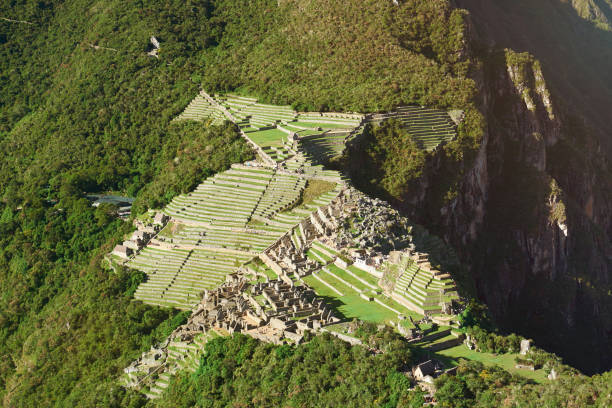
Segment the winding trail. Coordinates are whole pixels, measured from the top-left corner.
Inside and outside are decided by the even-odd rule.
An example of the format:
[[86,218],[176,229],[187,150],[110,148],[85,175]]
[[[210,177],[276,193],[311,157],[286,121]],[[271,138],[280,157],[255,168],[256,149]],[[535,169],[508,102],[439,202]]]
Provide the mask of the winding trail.
[[4,17],[0,17],[0,19],[8,22],[19,23],[31,25],[35,25],[35,23],[30,22],[22,20],[17,20],[11,19]]

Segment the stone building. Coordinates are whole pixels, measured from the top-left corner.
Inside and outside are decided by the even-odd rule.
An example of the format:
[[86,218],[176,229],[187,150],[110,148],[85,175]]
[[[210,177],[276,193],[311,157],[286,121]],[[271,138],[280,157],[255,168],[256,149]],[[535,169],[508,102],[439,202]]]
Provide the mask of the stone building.
[[112,252],[112,254],[113,254],[120,257],[124,259],[127,259],[132,255],[133,251],[131,248],[127,247],[124,245],[116,245]]

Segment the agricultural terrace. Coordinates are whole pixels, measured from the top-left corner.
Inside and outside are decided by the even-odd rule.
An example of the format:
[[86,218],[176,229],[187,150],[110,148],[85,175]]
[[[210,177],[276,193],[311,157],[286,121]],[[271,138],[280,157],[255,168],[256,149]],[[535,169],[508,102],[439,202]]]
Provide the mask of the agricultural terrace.
[[[364,321],[379,324],[387,324],[402,330],[419,329],[426,334],[414,344],[426,350],[433,351],[443,350],[456,346],[462,342],[460,334],[447,325],[440,325],[429,323],[416,323],[422,321],[425,313],[416,311],[418,307],[398,301],[385,295],[379,285],[379,277],[369,270],[359,268],[355,265],[345,265],[337,260],[343,258],[337,251],[315,239],[306,253],[307,257],[319,264],[319,269],[300,280],[315,290],[316,294],[324,298],[328,304],[332,305],[345,322],[330,326],[329,330],[347,334],[347,327],[346,320],[358,319]],[[432,310],[426,310],[427,315],[431,314]]]
[[359,268],[354,265],[343,266],[333,262],[339,255],[335,250],[318,241],[314,241],[306,253],[307,257],[319,264],[320,268],[312,274],[303,278],[304,282],[314,289],[317,294],[325,298],[347,319],[356,318],[361,320],[379,323],[390,323],[394,325],[405,317],[412,316],[417,320],[422,317],[394,300],[384,295],[378,284],[378,277],[365,270]]
[[212,123],[227,119],[234,121],[251,141],[261,148],[265,155],[281,165],[276,167],[254,163],[233,165],[231,169],[204,180],[194,191],[176,197],[162,210],[172,220],[150,243],[129,261],[128,266],[144,271],[148,279],[140,285],[135,294],[135,298],[150,304],[185,309],[189,309],[200,300],[204,290],[218,287],[229,273],[243,267],[269,279],[277,277],[270,269],[255,261],[257,256],[319,207],[329,204],[341,190],[341,178],[338,172],[325,169],[322,165],[312,164],[309,158],[295,150],[298,146],[293,138],[297,132],[322,132],[325,125],[335,129],[361,123],[360,116],[333,116],[299,114],[288,107],[259,104],[254,99],[231,95],[211,97],[202,91],[177,119],[208,121]]
[[[188,309],[198,302],[204,290],[216,287],[223,282],[226,275],[244,266],[262,278],[276,278],[274,272],[254,260],[258,255],[319,208],[328,204],[342,190],[343,178],[339,173],[326,168],[325,163],[342,153],[346,141],[360,131],[364,120],[364,115],[341,113],[298,113],[289,106],[278,106],[260,103],[254,98],[230,94],[210,96],[202,91],[177,119],[206,121],[212,124],[225,120],[233,121],[266,159],[264,165],[255,163],[233,165],[231,169],[204,180],[194,191],[175,197],[163,211],[171,220],[171,224],[130,260],[129,266],[145,271],[147,279],[136,291],[135,298],[151,304]],[[304,280],[320,294],[335,301],[339,312],[348,318],[356,317],[374,322],[396,322],[418,310],[421,314],[439,313],[440,291],[451,292],[453,283],[444,276],[426,273],[423,268],[409,269],[401,274],[392,299],[383,295],[375,277],[353,265],[343,268],[331,263],[337,254],[316,241],[307,254],[322,267]],[[418,108],[400,108],[396,114],[427,145],[429,128],[436,131],[452,124],[440,112]],[[449,293],[443,300],[452,299]]]
[[231,169],[206,180],[192,192],[175,198],[163,211],[173,219],[169,225],[128,263],[130,267],[144,271],[148,279],[138,287],[134,297],[150,304],[188,309],[199,301],[204,290],[215,288],[224,281],[226,275],[235,271],[262,252],[298,223],[320,207],[328,204],[340,191],[340,186],[330,182],[332,188],[323,191],[307,203],[299,203],[307,182],[305,178],[270,168],[241,165],[234,165]]

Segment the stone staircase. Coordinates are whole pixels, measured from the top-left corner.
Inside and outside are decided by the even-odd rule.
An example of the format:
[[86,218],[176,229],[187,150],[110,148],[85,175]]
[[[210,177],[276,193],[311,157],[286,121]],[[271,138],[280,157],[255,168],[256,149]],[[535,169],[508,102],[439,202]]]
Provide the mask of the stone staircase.
[[393,293],[393,298],[407,307],[411,308],[419,313],[426,315],[432,314],[441,313],[443,308],[442,304],[450,302],[458,297],[455,284],[449,275],[421,267],[418,262],[414,261],[400,275],[395,285]]

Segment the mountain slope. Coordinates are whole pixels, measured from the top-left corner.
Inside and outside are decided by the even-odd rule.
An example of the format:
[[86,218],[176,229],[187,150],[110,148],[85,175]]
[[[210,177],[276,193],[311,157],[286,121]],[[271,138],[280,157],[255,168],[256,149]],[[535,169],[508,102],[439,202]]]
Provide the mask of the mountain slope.
[[[6,406],[141,406],[142,399],[114,384],[123,366],[182,322],[183,315],[129,301],[142,276],[102,269],[101,259],[128,229],[107,208],[93,209],[82,193],[112,190],[138,196],[139,212],[151,205],[161,205],[207,176],[249,156],[232,126],[212,127],[170,124],[203,84],[207,89],[249,92],[269,102],[292,103],[301,109],[376,110],[399,104],[425,104],[443,109],[458,108],[467,113],[456,138],[423,163],[423,180],[413,176],[406,204],[421,208],[418,217],[444,233],[470,260],[485,260],[475,268],[481,296],[508,327],[521,327],[523,315],[527,333],[547,323],[552,313],[561,330],[568,316],[586,325],[586,339],[599,339],[609,325],[590,325],[589,317],[599,322],[607,303],[587,294],[595,282],[610,285],[604,252],[610,232],[605,158],[596,154],[603,137],[580,136],[584,129],[579,120],[568,143],[555,143],[557,130],[539,103],[535,119],[507,71],[512,64],[535,80],[536,64],[528,58],[491,53],[492,62],[485,65],[471,40],[471,30],[500,24],[482,38],[499,38],[498,45],[524,49],[520,44],[537,45],[524,37],[512,15],[538,17],[539,10],[522,1],[524,9],[504,10],[505,3],[483,3],[472,11],[475,25],[466,25],[466,12],[453,9],[447,1],[361,1],[214,0],[127,2],[112,0],[23,1],[0,4],[0,16],[33,24],[0,20],[0,151],[0,343],[0,393]],[[547,39],[531,52],[539,58],[556,104],[594,107],[583,112],[594,129],[604,132],[609,112],[609,79],[603,73],[609,61],[608,35],[574,14],[555,13],[561,23],[571,21],[573,32],[532,26],[529,37]],[[573,262],[587,261],[585,272],[565,274],[573,292],[560,291],[562,304],[551,304],[533,319],[526,309],[541,298],[551,270],[544,262],[531,293],[524,293],[524,284],[540,260],[567,260],[555,246],[561,241],[557,225],[549,223],[546,202],[558,203],[550,178],[554,178],[566,198],[567,222],[573,244],[595,249]],[[496,221],[495,202],[504,200],[511,192],[522,209],[532,203],[537,224],[522,225],[521,213],[508,206],[515,229],[510,232]],[[532,176],[531,167],[547,162],[536,174],[548,183],[538,183],[529,202],[519,199],[529,183],[509,176]],[[146,56],[152,34],[162,42],[159,59]],[[559,56],[546,48],[558,34],[562,38]],[[527,228],[536,225],[545,229],[534,241]],[[509,301],[526,305],[508,316]],[[480,246],[470,254],[469,245],[481,234]],[[486,257],[482,257],[489,242],[499,242]],[[544,11],[567,10],[548,2]],[[550,153],[572,159],[546,161]],[[533,136],[533,129],[541,129],[545,142]],[[513,265],[512,259],[524,259],[525,265]],[[510,288],[512,297],[498,296]],[[602,342],[593,349],[607,350]]]
[[[460,243],[467,228],[456,227],[467,222],[465,216],[478,207],[484,216],[479,242],[471,254],[480,292],[505,327],[530,335],[565,356],[569,361],[590,372],[609,368],[612,363],[607,357],[612,346],[612,304],[609,298],[612,270],[612,206],[612,181],[609,157],[612,138],[609,124],[612,102],[612,83],[610,79],[612,39],[609,33],[584,20],[566,3],[556,1],[536,2],[519,1],[515,2],[464,0],[455,3],[470,10],[473,29],[480,47],[509,48],[516,51],[527,51],[534,56],[512,52],[488,52],[480,91],[487,102],[483,107],[488,122],[479,177],[465,184],[459,205],[466,211],[463,218],[451,215],[449,235],[455,235],[455,242]],[[478,201],[474,191],[486,192]]]
[[609,0],[572,0],[570,3],[581,17],[596,24],[597,27],[608,30],[612,29],[611,23],[612,13],[612,2]]
[[456,5],[470,11],[474,28],[483,43],[500,48],[510,48],[518,52],[528,52],[536,57],[542,64],[543,73],[554,92],[558,93],[556,103],[585,117],[589,126],[598,132],[600,142],[610,150],[612,138],[604,135],[609,134],[609,118],[612,114],[612,80],[609,73],[612,69],[612,32],[603,30],[581,17],[571,4],[581,11],[583,5],[596,4],[604,15],[612,15],[612,8],[608,2],[591,0],[577,1],[548,0],[535,2],[526,0],[511,1],[455,0]]
[[[555,1],[535,2],[522,1],[514,2],[465,0],[454,2],[469,9],[466,52],[480,63],[471,73],[478,87],[479,107],[485,118],[483,139],[477,154],[462,161],[458,169],[449,158],[448,150],[433,153],[418,170],[407,165],[393,166],[393,157],[382,156],[370,161],[358,148],[346,163],[360,187],[384,195],[413,217],[445,237],[456,247],[471,270],[479,298],[487,303],[500,325],[509,331],[517,331],[533,338],[587,372],[606,370],[612,366],[609,351],[612,347],[612,305],[609,294],[612,271],[612,179],[609,158],[611,143],[609,124],[612,91],[610,79],[610,33],[585,20],[568,4]],[[382,136],[368,146],[369,152],[386,152],[388,142]],[[393,183],[373,182],[380,175]],[[406,178],[407,171],[419,176]]]
[[[445,1],[409,3],[398,9],[390,2],[332,1],[303,2],[237,1],[148,2],[144,4],[116,1],[73,0],[8,2],[0,4],[0,16],[33,24],[0,20],[0,149],[4,153],[0,158],[0,291],[0,354],[8,356],[0,366],[3,404],[10,406],[51,405],[111,406],[138,404],[141,399],[113,385],[123,366],[180,322],[180,315],[128,301],[141,275],[113,274],[100,267],[101,258],[128,228],[113,220],[111,208],[93,209],[82,193],[111,190],[137,196],[140,211],[152,204],[160,205],[193,186],[194,181],[249,156],[231,129],[169,124],[198,91],[202,83],[213,89],[244,88],[267,100],[286,101],[303,108],[311,106],[341,109],[376,109],[400,103],[422,103],[463,108],[476,123],[480,116],[473,103],[474,83],[464,74],[469,63],[462,54],[463,12],[454,12]],[[455,147],[458,151],[475,149],[480,133],[476,127],[462,131]],[[158,59],[146,55],[152,34],[162,43]],[[298,76],[291,61],[300,62]],[[320,15],[326,16],[325,24],[317,24]],[[295,46],[306,33],[303,45]]]

